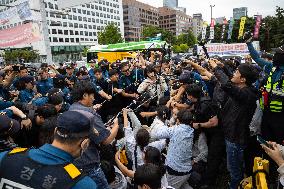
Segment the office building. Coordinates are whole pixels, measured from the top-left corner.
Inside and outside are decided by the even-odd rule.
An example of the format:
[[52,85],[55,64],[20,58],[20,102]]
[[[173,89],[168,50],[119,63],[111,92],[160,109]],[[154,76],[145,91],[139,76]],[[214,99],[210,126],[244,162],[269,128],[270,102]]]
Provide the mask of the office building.
[[240,19],[242,17],[247,16],[248,8],[246,7],[242,7],[238,8],[234,8],[233,11],[233,18],[236,19]]
[[143,37],[142,35],[143,27],[146,26],[150,26],[148,25],[159,27],[159,14],[158,9],[154,7],[144,3],[134,0],[123,0],[123,11],[124,31],[125,41],[138,41]]
[[[30,46],[34,49],[39,50],[41,55],[43,55],[47,52],[41,52],[47,44],[44,44],[44,35],[48,35],[49,43],[53,56],[53,61],[58,62],[80,59],[80,52],[84,47],[98,44],[98,32],[101,32],[108,24],[113,23],[117,26],[123,37],[124,33],[122,5],[122,0],[94,0],[89,3],[71,7],[69,12],[62,14],[60,9],[58,9],[57,0],[44,0],[45,18],[37,11],[33,11],[34,15],[33,22],[37,21],[40,25],[43,38],[39,42],[19,46],[21,47]],[[1,26],[0,29],[2,30],[19,25],[24,23],[20,20],[13,20],[13,23],[8,23]],[[35,9],[40,10],[40,0],[29,0],[30,7]],[[6,3],[9,6],[14,6],[26,0],[13,0]],[[46,26],[47,32],[44,34],[44,26]],[[3,7],[3,10],[10,8],[8,7]],[[2,0],[2,4],[6,2]]]
[[163,0],[163,7],[175,8],[178,7],[178,0]]
[[200,13],[196,13],[198,14],[193,14],[192,21],[192,30],[195,37],[197,37],[201,34],[202,30],[203,24],[202,14]]
[[173,34],[177,36],[183,33],[185,33],[190,29],[191,21],[191,17],[182,11],[175,9],[174,9],[167,7],[160,7],[159,9],[158,7],[160,17],[159,18],[159,24],[160,28],[171,31]]

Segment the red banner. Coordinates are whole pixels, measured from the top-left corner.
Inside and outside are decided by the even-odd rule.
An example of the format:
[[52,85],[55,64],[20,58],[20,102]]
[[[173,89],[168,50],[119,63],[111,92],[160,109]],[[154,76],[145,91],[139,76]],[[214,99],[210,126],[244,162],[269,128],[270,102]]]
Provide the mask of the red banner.
[[259,14],[256,18],[256,22],[254,32],[254,39],[257,39],[259,36],[259,32],[262,18],[261,14],[260,16]]
[[22,25],[11,28],[5,30],[1,30],[0,33],[0,48],[7,47],[24,44],[29,44],[33,42],[39,41],[41,39],[40,34],[39,27],[37,23],[28,23]]

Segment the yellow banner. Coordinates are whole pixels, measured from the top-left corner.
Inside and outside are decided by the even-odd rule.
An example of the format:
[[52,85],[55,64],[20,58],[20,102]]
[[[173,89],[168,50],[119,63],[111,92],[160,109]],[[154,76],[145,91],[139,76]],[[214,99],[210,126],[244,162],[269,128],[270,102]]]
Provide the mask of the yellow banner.
[[239,30],[239,34],[238,39],[242,38],[244,33],[244,29],[246,20],[246,17],[241,17],[240,26]]

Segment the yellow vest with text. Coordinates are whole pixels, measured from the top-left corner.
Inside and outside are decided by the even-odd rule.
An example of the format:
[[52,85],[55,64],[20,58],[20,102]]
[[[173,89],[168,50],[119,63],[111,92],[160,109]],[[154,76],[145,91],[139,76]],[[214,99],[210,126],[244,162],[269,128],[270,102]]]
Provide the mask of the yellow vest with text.
[[263,95],[262,98],[260,101],[260,105],[262,109],[267,109],[272,112],[281,112],[283,111],[284,93],[284,83],[282,78],[278,81],[274,83],[272,83],[272,72],[271,72],[266,84],[265,87],[266,92],[268,92],[268,105],[266,106],[264,106],[264,99]]

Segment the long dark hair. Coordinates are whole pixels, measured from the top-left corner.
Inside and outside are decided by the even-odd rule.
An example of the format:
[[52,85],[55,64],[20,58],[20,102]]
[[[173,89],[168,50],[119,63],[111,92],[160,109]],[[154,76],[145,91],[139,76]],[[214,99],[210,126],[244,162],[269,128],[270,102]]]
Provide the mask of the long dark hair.
[[156,165],[160,167],[162,174],[163,176],[166,172],[166,169],[162,161],[162,156],[160,152],[157,148],[149,146],[146,148],[145,155],[145,162],[147,163],[151,163]]

